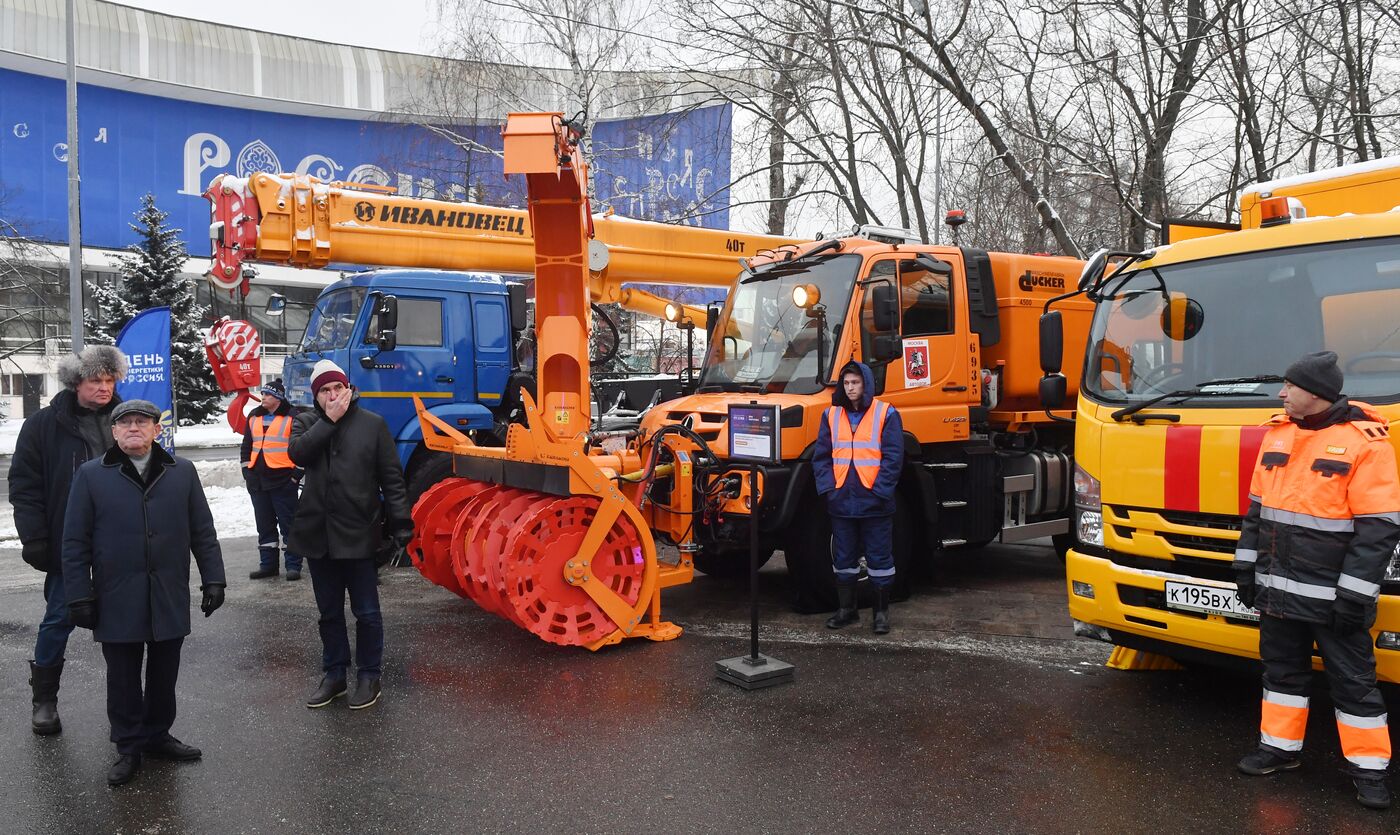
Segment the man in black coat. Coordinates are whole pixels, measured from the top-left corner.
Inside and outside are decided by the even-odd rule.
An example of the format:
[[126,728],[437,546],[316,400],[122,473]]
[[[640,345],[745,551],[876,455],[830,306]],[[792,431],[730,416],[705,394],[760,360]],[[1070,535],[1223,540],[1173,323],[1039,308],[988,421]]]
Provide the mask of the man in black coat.
[[261,404],[249,414],[240,454],[243,474],[253,507],[259,542],[259,568],[249,574],[250,579],[263,579],[278,576],[280,551],[285,549],[286,579],[292,581],[301,579],[301,557],[285,547],[290,534],[298,499],[298,488],[302,472],[290,459],[289,446],[293,419],[298,410],[289,403],[282,381],[278,379],[260,388]]
[[383,628],[377,588],[377,562],[386,527],[392,531],[395,544],[402,548],[413,535],[405,481],[393,440],[382,417],[361,408],[343,370],[327,359],[313,367],[311,385],[316,408],[295,417],[290,446],[291,459],[306,470],[306,479],[294,522],[288,549],[307,559],[319,613],[319,629],[323,647],[323,681],[306,703],[309,708],[325,707],[346,693],[350,652],[344,610],[347,593],[356,622],[356,657],[357,683],[350,709],[370,708],[379,699],[383,644]]
[[65,511],[74,475],[82,463],[102,455],[111,443],[111,411],[121,401],[115,394],[115,383],[125,376],[128,363],[121,351],[111,346],[93,345],[60,360],[56,373],[65,388],[22,424],[8,476],[10,500],[25,562],[45,573],[44,594],[47,608],[38,628],[34,657],[30,662],[33,709],[32,731],[41,735],[57,734],[63,730],[56,705],[68,638],[74,628],[68,620],[60,555]]
[[[135,777],[144,755],[183,761],[201,758],[200,750],[181,742],[168,733],[176,716],[175,692],[183,640],[190,632],[190,555],[199,567],[203,596],[201,608],[206,617],[222,605],[226,581],[219,543],[205,495],[192,462],[172,456],[153,442],[160,431],[160,409],[146,400],[130,400],[112,410],[114,444],[102,458],[83,464],[74,480],[64,527],[62,561],[70,621],[76,626],[92,630],[107,663],[107,711],[119,757],[108,773],[108,783],[119,786]],[[142,684],[143,653],[146,665],[144,694]]]

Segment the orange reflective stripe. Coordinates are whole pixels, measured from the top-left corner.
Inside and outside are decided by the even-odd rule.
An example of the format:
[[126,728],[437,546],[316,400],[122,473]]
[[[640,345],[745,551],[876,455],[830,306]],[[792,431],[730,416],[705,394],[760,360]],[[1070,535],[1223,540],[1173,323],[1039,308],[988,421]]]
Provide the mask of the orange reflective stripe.
[[842,408],[834,406],[828,409],[828,419],[832,442],[832,461],[836,488],[842,487],[850,470],[854,468],[861,483],[868,489],[872,489],[876,481],[881,461],[881,437],[889,405],[874,399],[853,432]]
[[264,457],[266,466],[274,469],[295,467],[288,454],[292,420],[290,416],[276,416],[269,426],[261,419],[250,420],[250,427],[253,437],[252,449],[246,467],[253,468],[260,454]]
[[1308,714],[1307,698],[1275,693],[1265,690],[1261,710],[1261,741],[1267,744],[1285,751],[1298,751],[1302,749]]
[[1337,726],[1343,754],[1347,760],[1363,768],[1378,770],[1387,768],[1391,755],[1391,743],[1386,716],[1372,717],[1360,717],[1336,711]]

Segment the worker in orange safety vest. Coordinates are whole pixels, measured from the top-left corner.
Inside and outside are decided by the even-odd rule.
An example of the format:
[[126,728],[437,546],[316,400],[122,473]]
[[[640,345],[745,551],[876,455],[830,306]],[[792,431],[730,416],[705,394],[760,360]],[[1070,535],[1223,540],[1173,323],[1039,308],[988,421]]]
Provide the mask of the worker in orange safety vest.
[[1320,652],[1330,687],[1342,750],[1360,803],[1368,808],[1387,809],[1392,801],[1385,781],[1391,753],[1385,701],[1377,687],[1372,636],[1380,585],[1400,537],[1400,481],[1385,419],[1367,405],[1342,397],[1343,376],[1333,351],[1308,354],[1287,369],[1280,395],[1286,413],[1272,418],[1251,480],[1250,501],[1232,566],[1240,600],[1260,613],[1259,653],[1264,666],[1260,745],[1237,764],[1240,771],[1253,776],[1298,768],[1307,720],[1314,643]]
[[[297,505],[299,482],[303,471],[292,462],[288,452],[293,420],[297,411],[288,401],[282,382],[279,378],[260,388],[261,404],[249,416],[241,451],[244,478],[253,505],[258,536],[259,568],[249,574],[250,580],[276,577],[279,573],[279,558],[290,532]],[[287,580],[298,580],[301,576],[302,559],[287,550],[285,558]]]
[[839,610],[828,619],[827,627],[835,629],[859,622],[857,591],[860,557],[864,552],[867,574],[874,592],[873,630],[877,635],[890,632],[888,609],[890,589],[896,577],[893,556],[893,524],[896,507],[896,491],[904,459],[902,420],[894,407],[874,397],[873,373],[867,365],[852,361],[843,368],[832,397],[833,405],[825,411],[814,450],[813,467],[818,493],[825,498],[832,525],[833,561]]

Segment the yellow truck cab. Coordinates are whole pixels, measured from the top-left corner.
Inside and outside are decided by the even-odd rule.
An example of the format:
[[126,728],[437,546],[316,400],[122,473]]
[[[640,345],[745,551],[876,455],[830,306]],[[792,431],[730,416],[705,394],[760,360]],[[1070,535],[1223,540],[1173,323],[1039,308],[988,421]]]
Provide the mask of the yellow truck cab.
[[[1087,266],[1079,288],[1096,304],[1077,402],[1072,528],[1076,539],[1066,558],[1069,608],[1077,634],[1181,659],[1223,655],[1258,658],[1257,614],[1238,601],[1229,567],[1248,500],[1248,486],[1268,419],[1282,410],[1278,398],[1283,370],[1297,357],[1316,349],[1336,351],[1345,373],[1345,395],[1373,405],[1392,425],[1400,416],[1400,160],[1391,158],[1252,186],[1241,197],[1241,224],[1172,222],[1164,245],[1143,253],[1099,253]],[[1375,627],[1378,674],[1383,681],[1400,682],[1400,563],[1393,557],[1382,587]]]

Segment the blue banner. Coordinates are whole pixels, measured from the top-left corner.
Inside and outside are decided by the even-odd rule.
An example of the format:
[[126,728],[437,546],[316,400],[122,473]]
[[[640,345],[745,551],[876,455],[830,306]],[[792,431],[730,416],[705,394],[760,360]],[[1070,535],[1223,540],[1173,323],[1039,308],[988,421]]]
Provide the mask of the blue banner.
[[[502,123],[449,126],[451,131],[483,150],[469,151],[420,125],[297,115],[207,104],[89,85],[78,86],[83,244],[117,250],[137,240],[129,226],[143,194],[152,192],[193,255],[208,256],[209,207],[201,194],[219,173],[298,172],[329,180],[359,181],[392,187],[405,196],[434,197],[508,207],[523,206],[523,178],[505,179],[500,156]],[[732,110],[725,104],[676,113],[594,123],[588,126],[595,209],[647,220],[674,221],[713,228],[728,228]],[[67,148],[64,81],[0,68],[0,214],[27,235],[53,242],[66,241]]]
[[122,400],[139,399],[151,401],[161,410],[161,432],[155,441],[168,451],[174,452],[174,427],[171,352],[171,316],[169,307],[155,307],[141,312],[124,326],[117,339],[117,346],[126,356],[129,366],[127,375],[117,386],[117,394]]

